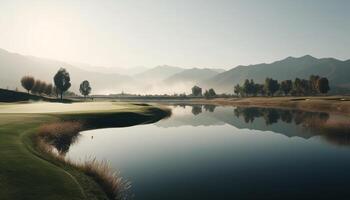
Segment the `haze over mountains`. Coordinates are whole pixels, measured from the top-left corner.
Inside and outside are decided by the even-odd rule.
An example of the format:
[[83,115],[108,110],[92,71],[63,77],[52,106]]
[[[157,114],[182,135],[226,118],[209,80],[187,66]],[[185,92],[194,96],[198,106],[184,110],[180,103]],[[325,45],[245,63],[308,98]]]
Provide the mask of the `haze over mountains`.
[[93,94],[106,94],[119,93],[123,91],[127,93],[152,94],[158,94],[190,93],[192,85],[198,85],[204,89],[213,88],[220,93],[233,93],[233,86],[238,83],[242,84],[245,79],[253,79],[257,82],[262,83],[267,76],[279,80],[293,79],[297,77],[302,78],[308,78],[311,74],[315,74],[327,77],[330,81],[332,91],[350,90],[350,60],[343,61],[332,58],[324,58],[318,59],[308,55],[299,58],[291,57],[268,64],[261,64],[245,66],[238,66],[227,71],[222,69],[210,68],[186,68],[163,65],[148,69],[142,68],[133,68],[130,72],[116,68],[111,68],[95,67],[82,64],[71,64],[59,61],[34,57],[30,56],[25,56],[0,49],[0,88],[17,88],[21,89],[20,80],[23,75],[31,75],[37,78],[48,82],[52,82],[52,78],[60,67],[66,68],[70,74],[72,84],[71,91],[78,92],[79,84],[84,80],[89,80],[93,89]]
[[323,76],[328,78],[330,82],[331,90],[335,91],[335,89],[339,90],[343,89],[348,90],[350,87],[350,60],[343,61],[332,58],[324,58],[318,59],[309,55],[306,55],[298,58],[294,57],[288,57],[282,60],[267,64],[261,64],[245,66],[240,66],[219,74],[209,79],[205,84],[219,90],[217,91],[225,92],[232,91],[233,85],[243,83],[245,79],[252,79],[258,83],[263,83],[266,77],[274,78],[280,81],[289,79],[294,80],[296,77],[308,79],[311,74]]

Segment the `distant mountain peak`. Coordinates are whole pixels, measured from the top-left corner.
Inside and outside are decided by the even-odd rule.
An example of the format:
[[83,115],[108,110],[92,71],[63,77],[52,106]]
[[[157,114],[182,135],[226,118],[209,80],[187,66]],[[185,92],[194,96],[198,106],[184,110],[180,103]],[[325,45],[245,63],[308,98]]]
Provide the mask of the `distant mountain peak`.
[[308,54],[306,55],[305,55],[299,58],[307,58],[316,59],[316,58]]
[[254,79],[255,82],[259,83],[263,83],[266,77],[270,77],[280,81],[298,78],[304,78],[308,79],[311,74],[327,77],[329,79],[330,83],[333,88],[342,87],[350,90],[350,78],[348,75],[350,71],[350,62],[338,60],[333,58],[316,58],[310,55],[306,55],[299,57],[293,57],[291,56],[278,61],[266,64],[260,64],[245,66],[238,66],[223,73],[217,75],[204,83],[209,87],[213,87],[220,92],[232,92],[232,88],[234,84],[243,84],[245,79]]

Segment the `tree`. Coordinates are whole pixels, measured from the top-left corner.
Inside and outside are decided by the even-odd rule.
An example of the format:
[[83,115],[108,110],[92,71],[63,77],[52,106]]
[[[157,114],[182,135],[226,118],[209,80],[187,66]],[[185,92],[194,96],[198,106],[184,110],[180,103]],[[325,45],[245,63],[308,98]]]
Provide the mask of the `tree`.
[[251,79],[250,85],[251,89],[251,93],[253,96],[257,96],[258,93],[260,88],[259,89],[260,84],[254,83],[255,82]]
[[35,80],[34,85],[31,90],[31,93],[36,94],[40,94],[40,93],[42,82],[41,80]]
[[21,85],[22,85],[24,89],[26,89],[29,94],[29,91],[34,87],[35,79],[31,76],[26,76],[22,77],[21,81]]
[[251,92],[251,85],[248,79],[246,79],[243,85],[243,86],[242,90],[245,95],[249,96],[249,95]]
[[47,84],[45,89],[44,93],[49,96],[50,95],[53,93],[53,85],[51,84]]
[[257,94],[261,94],[259,95],[264,96],[266,95],[266,92],[263,84],[256,84],[256,87],[255,85],[257,92]]
[[204,94],[205,98],[212,98],[216,96],[216,93],[213,88],[210,89],[205,91]]
[[38,93],[41,94],[45,93],[45,92],[47,85],[44,81],[41,81],[38,89]]
[[323,77],[319,79],[318,78],[317,84],[317,88],[320,93],[325,94],[330,90],[329,83],[328,79],[324,77]]
[[210,90],[209,88],[209,93],[210,97],[215,97],[216,95],[216,93],[212,87]]
[[301,95],[302,91],[301,83],[301,79],[297,78],[296,78],[293,85],[293,91],[294,89],[293,93],[296,95]]
[[198,87],[199,86],[196,86],[192,87],[192,95],[195,96],[202,96],[202,88]]
[[309,79],[310,91],[312,94],[317,94],[318,92],[317,86],[318,80],[321,78],[317,75],[311,75]]
[[238,84],[234,86],[234,93],[238,95],[237,96],[241,95],[242,97],[242,89],[240,85]]
[[275,92],[279,90],[279,85],[278,81],[270,78],[266,78],[265,81],[265,86],[264,84],[265,90],[269,96],[273,96]]
[[60,92],[59,91],[56,87],[57,86],[53,86],[52,92],[54,96],[55,95],[57,99],[58,97]]
[[80,89],[79,89],[81,94],[86,98],[86,96],[88,96],[90,94],[91,90],[90,83],[86,80],[84,80],[80,85]]
[[292,81],[290,80],[286,80],[282,81],[280,85],[280,89],[282,90],[285,95],[289,94],[292,89],[293,85],[292,86]]
[[70,76],[68,72],[64,68],[60,68],[59,70],[54,77],[54,81],[55,85],[59,92],[61,97],[61,101],[63,98],[63,93],[69,89],[71,85],[70,80]]
[[302,94],[304,95],[308,95],[310,92],[310,84],[308,80],[304,79],[302,79],[300,83],[301,89]]

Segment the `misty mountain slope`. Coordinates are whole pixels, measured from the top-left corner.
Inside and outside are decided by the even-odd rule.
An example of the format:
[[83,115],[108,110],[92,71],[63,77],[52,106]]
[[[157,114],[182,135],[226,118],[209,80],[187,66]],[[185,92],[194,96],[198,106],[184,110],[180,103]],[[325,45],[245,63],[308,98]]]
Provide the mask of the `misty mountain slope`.
[[187,69],[175,74],[164,80],[164,82],[170,84],[174,84],[178,82],[188,82],[192,83],[197,84],[204,80],[208,79],[215,76],[216,75],[220,73],[212,69],[204,68],[206,69],[193,68],[191,69]]
[[13,89],[16,87],[21,88],[20,79],[25,75],[31,75],[38,79],[40,79],[53,84],[53,77],[60,67],[66,68],[70,74],[71,78],[72,87],[69,89],[75,92],[78,92],[80,83],[84,80],[88,80],[91,84],[93,89],[92,93],[98,93],[107,91],[114,90],[120,91],[123,85],[127,82],[133,81],[130,77],[117,74],[108,74],[86,71],[63,62],[48,59],[44,59],[30,56],[25,56],[15,53],[11,53],[1,49],[0,52],[0,67],[1,71],[0,76],[0,87]]
[[342,61],[332,58],[326,58],[318,59],[308,55],[299,58],[289,57],[285,59],[268,64],[261,64],[245,66],[239,66],[228,71],[219,74],[210,79],[203,82],[204,85],[214,88],[221,92],[232,92],[235,84],[242,84],[245,79],[253,79],[259,83],[263,83],[266,77],[274,78],[278,80],[295,79],[296,77],[303,78],[309,78],[309,76],[313,74],[327,77],[330,81],[331,87],[349,87],[350,81],[350,61]]
[[145,71],[141,73],[136,74],[134,77],[139,80],[142,79],[142,80],[146,80],[159,81],[164,80],[175,74],[185,70],[184,68],[177,67],[165,65],[161,65]]

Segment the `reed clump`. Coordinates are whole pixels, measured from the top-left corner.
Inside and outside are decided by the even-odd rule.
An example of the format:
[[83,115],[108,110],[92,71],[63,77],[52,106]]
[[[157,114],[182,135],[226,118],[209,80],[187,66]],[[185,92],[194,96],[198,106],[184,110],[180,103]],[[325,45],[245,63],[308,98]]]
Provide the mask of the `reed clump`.
[[79,134],[79,132],[83,130],[83,125],[79,122],[57,122],[50,124],[44,125],[40,127],[35,141],[38,149],[41,152],[64,165],[72,167],[80,171],[93,179],[101,188],[105,192],[109,199],[118,200],[123,200],[128,198],[127,192],[130,187],[130,183],[126,181],[115,172],[106,161],[99,161],[95,158],[90,158],[83,162],[75,162],[65,157],[65,153],[68,151],[70,144],[75,141]]
[[80,164],[77,163],[73,164],[87,175],[93,178],[103,189],[107,196],[111,199],[122,200],[127,199],[128,195],[127,193],[129,188],[130,188],[131,184],[118,175],[118,173],[114,172],[106,161],[99,161],[95,159],[97,158],[92,158]]
[[56,148],[57,151],[61,154],[65,154],[69,149],[70,145],[74,143],[76,140],[79,134],[79,132],[83,130],[83,126],[82,123],[78,122],[58,122],[54,123],[48,124],[40,126],[38,133],[38,136],[40,139]]

